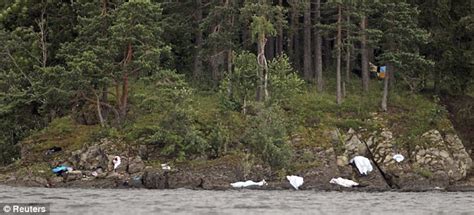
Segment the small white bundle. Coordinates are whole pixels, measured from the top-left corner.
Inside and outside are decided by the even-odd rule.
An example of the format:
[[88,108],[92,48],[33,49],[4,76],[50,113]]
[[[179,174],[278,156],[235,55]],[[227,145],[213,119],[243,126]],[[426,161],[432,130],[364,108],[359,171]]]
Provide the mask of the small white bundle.
[[119,156],[115,156],[112,162],[113,162],[114,166],[114,170],[116,170],[121,163],[121,158]]
[[399,163],[400,162],[404,160],[404,156],[400,154],[395,154],[393,157],[393,159]]
[[171,170],[171,167],[167,164],[161,164],[162,169],[165,170]]

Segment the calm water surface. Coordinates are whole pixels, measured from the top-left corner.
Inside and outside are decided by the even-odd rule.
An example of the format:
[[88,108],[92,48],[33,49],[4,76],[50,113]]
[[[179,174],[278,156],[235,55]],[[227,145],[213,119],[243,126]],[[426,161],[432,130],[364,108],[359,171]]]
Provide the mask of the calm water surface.
[[51,214],[163,214],[474,214],[474,192],[434,192],[412,193],[385,192],[381,193],[296,191],[289,190],[281,191],[243,190],[217,191],[191,190],[182,189],[172,190],[135,190],[89,189],[60,189],[11,187],[0,185],[0,203],[51,203]]

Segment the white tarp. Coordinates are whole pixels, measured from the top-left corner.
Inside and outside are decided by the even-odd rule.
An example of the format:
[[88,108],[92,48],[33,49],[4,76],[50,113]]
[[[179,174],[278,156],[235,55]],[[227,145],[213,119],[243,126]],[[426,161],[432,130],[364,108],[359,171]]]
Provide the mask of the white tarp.
[[357,168],[358,169],[360,174],[365,175],[366,175],[373,170],[373,168],[371,164],[369,159],[365,157],[361,156],[356,156],[350,160],[350,163],[354,163]]
[[293,187],[297,190],[298,190],[298,189],[304,182],[303,177],[292,175],[290,176],[286,176],[287,179]]
[[331,184],[337,184],[341,186],[348,187],[352,187],[360,185],[358,183],[348,179],[344,179],[344,178],[339,177],[337,178],[332,178],[330,181]]
[[255,182],[251,180],[248,180],[244,182],[241,181],[229,184],[233,187],[236,188],[243,188],[251,186],[262,186],[267,185],[266,181],[264,180],[263,180],[259,182]]

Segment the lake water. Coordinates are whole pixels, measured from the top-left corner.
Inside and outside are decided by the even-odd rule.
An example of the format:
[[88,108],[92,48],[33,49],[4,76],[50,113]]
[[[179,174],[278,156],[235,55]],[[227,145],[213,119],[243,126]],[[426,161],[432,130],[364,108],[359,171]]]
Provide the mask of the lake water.
[[179,189],[175,190],[115,189],[60,189],[13,187],[0,185],[0,203],[51,203],[51,214],[162,214],[474,214],[474,192],[430,192],[410,193],[388,192],[373,193],[361,192],[330,192],[285,190],[281,191],[243,190],[215,191]]

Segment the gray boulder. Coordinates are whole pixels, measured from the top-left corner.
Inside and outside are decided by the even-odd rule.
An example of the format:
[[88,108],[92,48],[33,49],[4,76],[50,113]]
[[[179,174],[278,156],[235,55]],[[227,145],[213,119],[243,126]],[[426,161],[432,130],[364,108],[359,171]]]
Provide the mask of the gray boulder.
[[145,167],[145,165],[140,156],[136,156],[132,158],[131,158],[128,165],[128,173],[132,174],[144,171]]
[[76,152],[71,156],[70,160],[76,168],[81,169],[90,170],[94,170],[98,168],[99,167],[107,167],[109,160],[105,152],[101,147],[96,145],[97,146],[92,146],[87,148],[80,152]]

